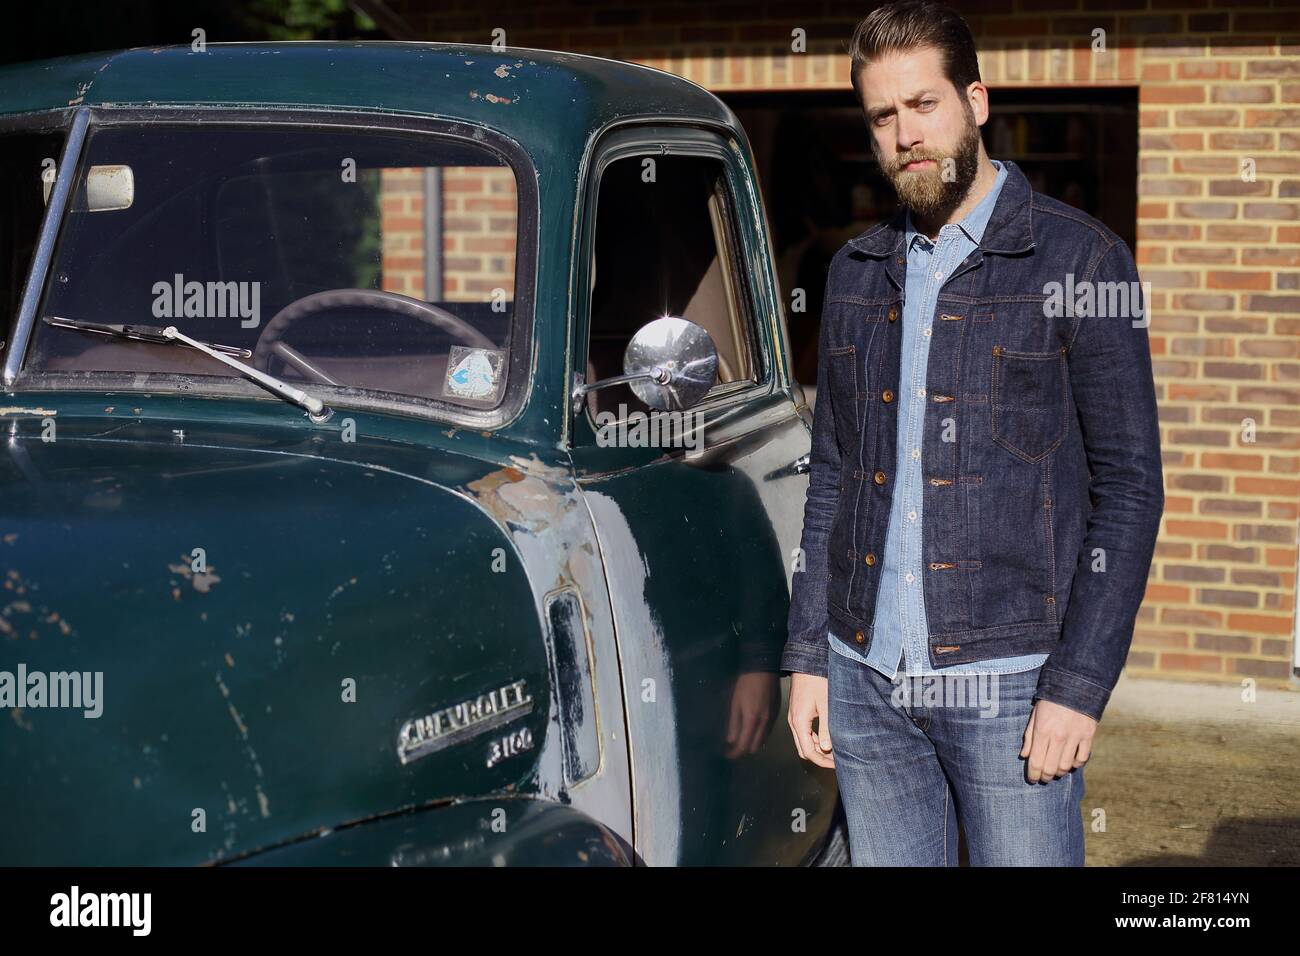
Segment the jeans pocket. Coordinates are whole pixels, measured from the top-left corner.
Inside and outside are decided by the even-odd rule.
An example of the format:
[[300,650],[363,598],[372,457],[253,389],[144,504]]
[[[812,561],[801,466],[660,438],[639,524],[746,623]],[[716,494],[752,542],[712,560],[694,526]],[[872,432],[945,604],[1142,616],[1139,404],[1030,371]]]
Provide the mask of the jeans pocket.
[[1065,349],[1043,353],[1010,351],[996,345],[993,350],[991,381],[991,427],[993,441],[1025,461],[1037,463],[1061,445],[1067,431],[1069,406]]

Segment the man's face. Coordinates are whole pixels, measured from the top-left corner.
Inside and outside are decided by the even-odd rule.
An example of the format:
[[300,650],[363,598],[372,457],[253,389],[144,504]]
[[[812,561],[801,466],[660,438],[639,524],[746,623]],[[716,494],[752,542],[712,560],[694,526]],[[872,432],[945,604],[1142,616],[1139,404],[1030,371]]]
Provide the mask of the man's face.
[[933,47],[925,47],[887,55],[860,68],[858,80],[876,159],[904,204],[923,217],[944,217],[961,204],[977,174],[980,151],[979,124],[987,117],[982,102],[978,120],[963,90],[960,94],[944,74],[941,53]]

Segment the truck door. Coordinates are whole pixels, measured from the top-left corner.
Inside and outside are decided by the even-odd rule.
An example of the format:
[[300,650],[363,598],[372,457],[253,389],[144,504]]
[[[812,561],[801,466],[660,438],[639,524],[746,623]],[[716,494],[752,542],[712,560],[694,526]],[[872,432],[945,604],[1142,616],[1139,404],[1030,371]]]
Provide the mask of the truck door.
[[787,864],[800,862],[822,842],[836,796],[834,774],[798,760],[785,719],[789,679],[779,677],[794,553],[799,543],[810,441],[788,378],[784,330],[756,184],[745,144],[697,128],[645,127],[620,131],[599,144],[585,198],[576,275],[574,371],[588,381],[623,374],[623,352],[636,329],[665,314],[684,317],[708,330],[719,355],[718,382],[696,408],[666,416],[641,403],[626,384],[590,393],[571,424],[574,469],[593,518],[613,604],[628,719],[636,850],[650,864]]

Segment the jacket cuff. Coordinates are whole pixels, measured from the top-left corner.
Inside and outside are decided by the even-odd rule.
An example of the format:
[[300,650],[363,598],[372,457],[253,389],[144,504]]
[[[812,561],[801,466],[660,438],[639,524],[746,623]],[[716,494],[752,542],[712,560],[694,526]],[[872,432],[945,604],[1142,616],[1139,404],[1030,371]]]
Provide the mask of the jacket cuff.
[[1110,690],[1078,676],[1065,671],[1044,669],[1040,673],[1034,697],[1056,703],[1086,715],[1099,722],[1111,694]]
[[790,640],[785,646],[781,661],[780,668],[782,673],[803,673],[825,678],[828,673],[828,658],[829,648],[824,638],[819,644]]

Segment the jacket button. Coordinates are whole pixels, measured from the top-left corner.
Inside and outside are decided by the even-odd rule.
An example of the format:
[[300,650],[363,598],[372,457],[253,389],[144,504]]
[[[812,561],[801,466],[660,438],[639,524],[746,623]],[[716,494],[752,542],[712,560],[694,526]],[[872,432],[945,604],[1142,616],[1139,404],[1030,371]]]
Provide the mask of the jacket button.
[[892,402],[894,396],[892,390],[886,389],[882,392],[882,401],[886,403]]
[[887,316],[888,322],[896,322],[898,315],[897,309],[891,307],[888,312]]
[[876,559],[874,553],[868,552],[864,559],[865,563],[869,566],[874,566]]
[[877,470],[874,474],[873,479],[876,484],[883,485],[886,480],[886,474],[881,470]]
[[855,639],[857,643],[861,644],[865,642],[865,637],[862,631],[857,631],[855,634]]

